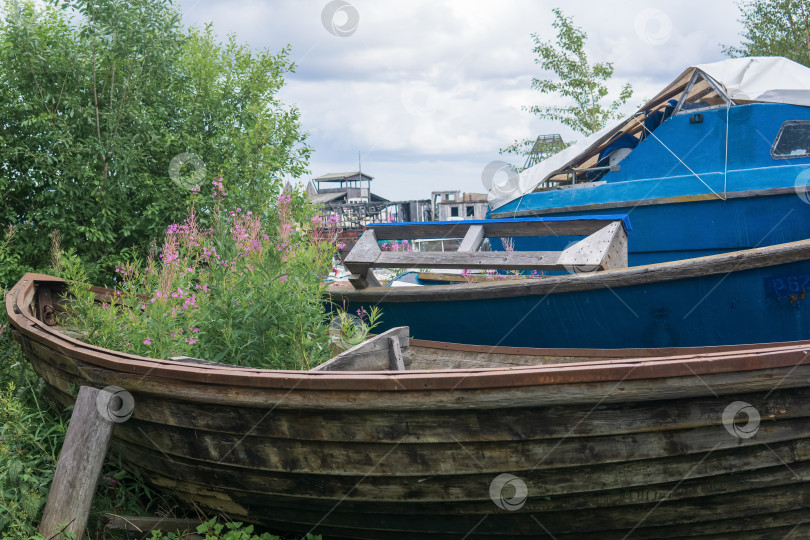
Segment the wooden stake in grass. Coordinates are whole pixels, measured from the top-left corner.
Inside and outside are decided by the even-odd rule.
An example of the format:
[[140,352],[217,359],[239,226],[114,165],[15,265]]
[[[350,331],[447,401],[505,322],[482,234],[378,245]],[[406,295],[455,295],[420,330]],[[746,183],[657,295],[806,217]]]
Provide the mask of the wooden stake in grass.
[[59,459],[39,530],[44,537],[51,538],[65,531],[79,538],[83,536],[97,483],[105,459],[114,425],[125,421],[131,416],[134,404],[132,397],[129,393],[119,387],[108,387],[103,390],[82,386],[79,391]]

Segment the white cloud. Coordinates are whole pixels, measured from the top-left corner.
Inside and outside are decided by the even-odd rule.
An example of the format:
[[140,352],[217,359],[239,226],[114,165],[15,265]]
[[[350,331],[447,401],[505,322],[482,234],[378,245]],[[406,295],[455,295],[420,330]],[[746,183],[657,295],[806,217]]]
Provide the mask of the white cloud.
[[[560,103],[554,96],[543,96],[530,89],[531,77],[544,75],[534,62],[532,32],[547,40],[554,40],[551,9],[559,4],[549,2],[519,1],[497,4],[482,1],[450,2],[422,0],[407,2],[352,1],[360,20],[355,33],[344,38],[330,34],[320,20],[326,1],[214,0],[185,0],[180,3],[187,24],[213,21],[219,35],[233,33],[253,47],[277,50],[290,42],[297,67],[282,95],[285,101],[299,105],[316,152],[311,163],[313,175],[356,168],[358,151],[364,154],[363,170],[375,176],[375,191],[391,199],[427,198],[431,189],[482,191],[480,172],[489,161],[503,158],[497,151],[517,139],[557,132],[568,140],[580,137],[561,125],[540,120],[521,110],[521,105]],[[689,65],[722,59],[721,43],[735,43],[740,29],[737,8],[731,0],[711,1],[608,3],[578,0],[566,2],[563,11],[590,36],[587,48],[592,61],[611,61],[614,66],[614,97],[624,82],[632,82],[635,92],[627,112],[655,94]]]

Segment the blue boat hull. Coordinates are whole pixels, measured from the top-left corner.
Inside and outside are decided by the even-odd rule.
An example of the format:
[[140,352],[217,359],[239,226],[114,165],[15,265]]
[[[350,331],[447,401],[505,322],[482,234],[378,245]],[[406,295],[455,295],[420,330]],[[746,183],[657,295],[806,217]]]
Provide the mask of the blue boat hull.
[[[801,240],[810,236],[810,156],[804,153],[788,158],[774,157],[772,148],[785,121],[810,123],[810,107],[757,103],[702,112],[702,122],[692,123],[691,114],[676,115],[670,118],[655,131],[655,137],[647,137],[621,162],[619,171],[607,173],[602,181],[529,193],[490,211],[495,218],[627,214],[634,227],[628,238],[630,266],[682,259]],[[547,249],[549,240],[518,239],[514,245],[517,250]],[[495,242],[492,249],[503,249]]]
[[518,290],[509,297],[438,301],[445,287],[422,287],[423,294],[412,301],[403,300],[396,289],[369,303],[350,290],[342,295],[352,313],[359,308],[381,307],[383,315],[379,331],[399,326],[409,326],[413,338],[484,345],[549,348],[638,348],[703,346],[791,341],[810,339],[810,307],[805,296],[810,287],[810,260],[799,260],[791,263],[734,271],[733,265],[728,272],[625,286],[607,286],[589,290],[527,294]]
[[[628,257],[630,266],[635,266],[686,259],[802,240],[810,237],[810,205],[793,192],[787,194],[729,199],[724,201],[720,199],[645,206],[621,206],[617,208],[548,214],[557,217],[627,214],[633,226],[628,232]],[[562,249],[579,238],[569,237],[513,238],[516,251],[537,251]],[[491,239],[492,250],[502,250],[504,246],[496,239]]]

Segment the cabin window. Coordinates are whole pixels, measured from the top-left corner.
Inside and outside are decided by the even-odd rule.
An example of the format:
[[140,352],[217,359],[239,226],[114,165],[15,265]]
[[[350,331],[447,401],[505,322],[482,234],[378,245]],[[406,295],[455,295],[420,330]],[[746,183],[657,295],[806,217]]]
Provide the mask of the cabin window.
[[450,212],[451,217],[458,217],[459,215],[459,208],[454,206],[455,207],[451,207]]
[[771,150],[771,156],[775,159],[784,159],[810,157],[810,121],[792,120],[783,123],[777,135]]
[[474,212],[474,206],[467,206],[466,209],[466,216],[469,217],[474,217],[475,213]]

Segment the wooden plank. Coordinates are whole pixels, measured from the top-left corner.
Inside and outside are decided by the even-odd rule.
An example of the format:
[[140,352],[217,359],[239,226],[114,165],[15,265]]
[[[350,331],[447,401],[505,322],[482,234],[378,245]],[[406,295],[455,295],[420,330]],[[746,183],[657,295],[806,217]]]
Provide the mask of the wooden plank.
[[355,289],[360,290],[372,287],[380,287],[382,286],[370,267],[366,267],[361,273],[354,273],[349,275],[348,280]]
[[400,359],[403,363],[403,368],[411,363],[409,356],[405,361],[402,350],[408,351],[410,335],[408,327],[397,327],[369,339],[344,352],[324,363],[317,366],[309,371],[380,371],[392,369],[391,350],[391,340],[396,340],[400,353]]
[[[377,477],[389,475],[414,476],[425,474],[498,474],[502,471],[530,471],[541,461],[545,470],[571,467],[594,466],[638,460],[674,458],[714,451],[733,450],[744,444],[749,446],[768,445],[790,441],[807,440],[810,435],[810,419],[805,418],[770,421],[757,432],[755,440],[743,442],[727,433],[720,418],[724,403],[716,403],[714,413],[715,423],[705,427],[643,432],[620,435],[610,433],[604,436],[533,440],[529,442],[520,440],[487,442],[466,442],[443,447],[426,437],[410,437],[406,444],[393,449],[393,443],[380,443],[372,439],[349,444],[333,441],[286,439],[269,439],[255,435],[248,439],[239,434],[227,434],[161,425],[149,426],[142,424],[116,434],[117,438],[134,447],[138,446],[163,452],[168,459],[185,457],[210,466],[238,466],[253,471],[329,475],[367,475]],[[485,425],[498,420],[492,414],[481,416]],[[379,464],[373,472],[368,472],[368,461]],[[470,451],[478,457],[474,462],[468,459]],[[234,445],[240,445],[239,452],[233,452]],[[323,456],[329,456],[329,461],[324,463]],[[144,439],[143,430],[150,435]],[[441,458],[434,453],[440,449]],[[522,426],[513,426],[520,432]],[[440,415],[433,415],[440,422]]]
[[515,270],[553,270],[564,269],[557,263],[560,252],[554,251],[502,251],[494,252],[381,252],[372,266],[387,268],[426,268],[504,269]]
[[484,225],[484,237],[489,238],[495,237],[554,236],[582,236],[591,234],[606,226],[606,219],[584,219],[557,221],[548,221],[540,218],[535,220],[466,220],[449,223],[426,222],[407,224],[382,224],[375,226],[374,230],[377,240],[433,238],[463,238],[472,225]]
[[346,257],[345,264],[348,269],[354,272],[351,267],[357,266],[361,267],[375,261],[377,257],[381,252],[377,242],[376,234],[374,229],[369,229],[362,234],[351,251]]
[[498,274],[491,275],[489,274],[477,273],[467,274],[466,276],[456,273],[426,272],[420,272],[417,277],[423,281],[429,281],[446,284],[451,283],[489,282],[500,281],[507,279],[517,279],[521,276]]
[[[728,373],[705,374],[700,363],[687,363],[683,368],[698,373],[690,376],[634,380],[635,375],[650,377],[650,371],[666,373],[664,369],[645,370],[645,365],[621,364],[619,372],[626,382],[619,393],[615,391],[618,377],[597,382],[556,384],[564,380],[564,372],[582,370],[583,364],[567,364],[564,371],[558,366],[543,366],[506,370],[459,370],[453,373],[421,372],[398,374],[395,381],[376,374],[357,374],[349,378],[342,376],[340,390],[329,390],[328,386],[321,385],[313,391],[307,391],[310,384],[301,379],[291,381],[296,391],[241,387],[232,387],[227,394],[211,391],[223,387],[223,377],[218,377],[207,385],[120,373],[112,373],[81,363],[82,377],[68,376],[52,366],[50,360],[44,361],[29,355],[35,369],[51,387],[64,393],[63,404],[68,405],[72,400],[67,393],[73,385],[85,380],[101,380],[124,386],[138,386],[141,392],[170,396],[173,401],[182,400],[219,406],[274,406],[302,410],[318,409],[327,406],[332,410],[395,409],[401,411],[430,410],[440,408],[446,410],[484,410],[513,407],[515,403],[532,406],[593,404],[597,399],[606,404],[703,397],[712,389],[720,395],[773,390],[773,380],[782,380],[780,388],[804,387],[810,377],[810,366],[801,365],[801,359],[796,359],[792,367]],[[549,380],[538,380],[536,371],[549,370]],[[476,388],[476,384],[498,385],[505,388]],[[351,384],[356,378],[367,384]],[[513,385],[534,383],[524,388]]]
[[520,296],[553,294],[648,284],[720,274],[729,274],[757,268],[764,268],[810,259],[810,241],[804,240],[795,242],[665,263],[625,268],[610,271],[578,275],[548,276],[541,279],[507,280],[503,282],[483,283],[462,287],[448,286],[387,288],[356,291],[349,289],[330,288],[329,293],[334,303],[351,302],[375,303],[383,301],[388,302],[478,300],[494,298],[507,298]]
[[474,252],[478,250],[482,244],[484,239],[484,233],[485,233],[483,225],[474,225],[470,226],[459,247],[457,252]]
[[370,268],[370,264],[374,261],[381,252],[377,242],[374,229],[371,229],[364,232],[355,245],[346,257],[344,261],[344,265],[352,274],[349,278],[350,283],[357,289],[364,289],[370,287],[380,287],[381,285]]
[[403,361],[403,357],[399,339],[396,337],[388,337],[389,347],[389,353],[390,369],[396,371],[404,371],[406,368]]
[[84,534],[93,497],[105,458],[115,423],[108,414],[120,411],[121,406],[113,401],[115,397],[111,392],[82,385],[78,394],[48,497],[39,531],[47,539],[65,532],[71,534],[80,539]]
[[[735,451],[724,451],[657,462],[634,461],[606,467],[585,467],[560,472],[540,470],[519,476],[529,484],[534,495],[527,502],[526,511],[557,511],[562,507],[581,514],[582,508],[601,508],[626,518],[629,508],[615,508],[624,505],[635,505],[632,510],[644,516],[655,501],[671,501],[670,511],[660,518],[679,523],[716,520],[719,514],[715,505],[704,502],[700,517],[681,515],[672,506],[700,504],[709,495],[727,496],[726,491],[741,493],[750,505],[759,502],[759,512],[769,513],[777,508],[763,505],[782,504],[794,488],[808,489],[807,483],[795,475],[777,460],[782,458],[806,478],[808,470],[804,463],[797,465],[789,452],[789,446],[780,445],[769,458],[767,448],[757,449],[761,462],[755,461],[746,448]],[[244,482],[239,481],[238,471],[223,470],[221,478],[235,479],[234,499],[282,505],[286,502],[300,509],[309,508],[320,518],[319,506],[329,510],[329,499],[335,500],[340,495],[340,512],[355,513],[365,505],[374,504],[375,513],[439,515],[449,516],[487,511],[486,503],[491,504],[483,487],[491,481],[491,475],[448,477],[444,475],[398,479],[396,474],[361,481],[361,477],[318,477],[318,482],[290,475],[244,474]],[[136,455],[132,457],[149,464],[150,474],[165,475],[183,478],[169,485],[185,484],[183,490],[194,494],[194,480],[210,476],[215,469],[202,465],[197,471],[192,462],[179,464],[180,471],[171,471],[171,463],[153,463],[148,454]],[[758,487],[764,485],[777,492],[781,489],[786,496],[772,502]],[[609,488],[621,484],[639,486],[628,491]],[[792,505],[806,505],[805,499],[794,494]],[[747,471],[738,475],[732,473],[769,466],[765,471]],[[297,502],[284,497],[292,492],[298,495]],[[273,514],[273,512],[256,512],[252,503],[255,516]],[[448,491],[446,482],[453,479],[453,489]],[[727,511],[734,501],[723,501]],[[355,492],[351,482],[362,483]],[[733,463],[738,456],[745,456],[739,463]]]
[[[649,199],[588,204],[573,206],[537,209],[531,209],[497,213],[492,214],[493,218],[503,218],[522,217],[527,218],[562,213],[615,209],[620,211],[641,206],[672,204],[703,201],[719,200],[714,193],[655,198]],[[739,198],[770,196],[789,194],[795,194],[795,188],[787,187],[783,188],[774,188],[729,192],[725,193],[725,200]],[[589,184],[580,184],[586,186]]]
[[605,270],[610,270],[628,267],[628,240],[627,233],[619,223],[618,226],[613,234],[608,246],[605,251],[601,266]]
[[[625,242],[620,242],[620,234],[626,236],[621,220],[605,225],[603,220],[601,228],[564,252],[546,251],[540,252],[516,251],[490,252],[477,252],[484,238],[487,225],[470,225],[458,252],[383,252],[377,247],[373,229],[366,233],[367,238],[364,244],[360,244],[351,252],[345,263],[347,268],[354,273],[349,279],[356,290],[376,286],[369,277],[372,267],[395,268],[410,268],[414,267],[525,270],[564,270],[573,268],[578,272],[604,269],[606,264],[617,266],[627,259]],[[620,253],[622,247],[625,254]]]
[[559,256],[558,264],[575,273],[582,273],[600,270],[619,268],[627,266],[627,241],[626,234],[620,222],[616,221],[607,225],[603,228],[564,250]]

